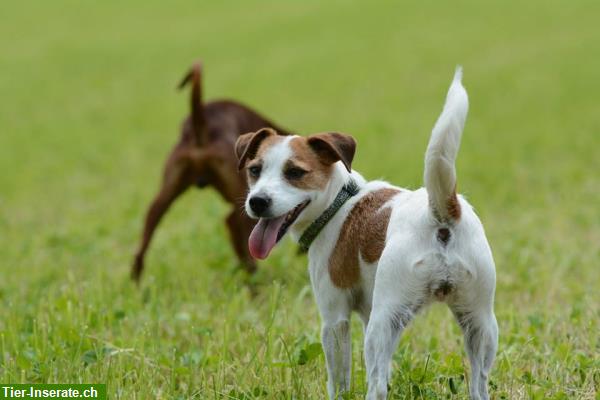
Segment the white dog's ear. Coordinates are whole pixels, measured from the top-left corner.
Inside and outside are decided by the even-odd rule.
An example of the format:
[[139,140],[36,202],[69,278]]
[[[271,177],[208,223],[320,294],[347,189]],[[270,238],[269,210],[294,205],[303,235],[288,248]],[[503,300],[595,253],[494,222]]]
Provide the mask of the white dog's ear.
[[246,133],[238,138],[235,145],[235,152],[239,161],[238,166],[238,170],[241,170],[245,165],[247,161],[254,158],[262,141],[269,136],[277,135],[277,133],[274,129],[265,127],[255,132]]
[[309,136],[307,139],[308,144],[311,148],[325,164],[332,164],[338,161],[342,161],[348,172],[351,172],[351,166],[355,152],[356,146],[356,142],[353,137],[348,135],[334,132],[324,133]]

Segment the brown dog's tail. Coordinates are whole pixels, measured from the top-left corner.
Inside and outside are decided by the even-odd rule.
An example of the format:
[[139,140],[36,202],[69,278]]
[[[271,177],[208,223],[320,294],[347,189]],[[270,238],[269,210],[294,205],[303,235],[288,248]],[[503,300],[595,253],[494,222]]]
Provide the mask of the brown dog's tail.
[[179,90],[183,88],[191,81],[192,87],[190,102],[192,123],[194,128],[194,133],[197,141],[200,145],[204,144],[205,138],[204,132],[205,124],[202,99],[202,92],[201,71],[202,67],[200,62],[196,62],[182,80],[178,86]]

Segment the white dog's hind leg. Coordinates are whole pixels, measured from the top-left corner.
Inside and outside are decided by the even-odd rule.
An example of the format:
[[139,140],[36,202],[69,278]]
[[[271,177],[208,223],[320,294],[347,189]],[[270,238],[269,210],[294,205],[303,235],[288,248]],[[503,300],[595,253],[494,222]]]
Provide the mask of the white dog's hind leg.
[[397,237],[391,240],[395,245],[385,247],[378,264],[373,291],[373,298],[370,318],[368,324],[365,338],[364,351],[368,385],[367,400],[385,400],[387,396],[391,362],[393,355],[402,333],[418,312],[426,303],[426,290],[420,279],[410,272],[412,268],[401,260],[406,257],[398,258],[398,254],[410,254],[408,250],[414,245],[407,237]]
[[367,329],[364,348],[367,373],[368,389],[367,400],[385,400],[387,395],[389,379],[391,375],[390,369],[392,358],[400,337],[405,328],[413,318],[419,307],[416,303],[395,305],[391,306],[388,304],[374,304],[373,311]]
[[469,311],[453,308],[453,312],[464,334],[464,339],[466,351],[468,355],[471,367],[470,392],[470,396],[472,400],[488,400],[489,398],[487,387],[489,373],[496,355],[498,336],[498,329],[495,316],[491,307]]

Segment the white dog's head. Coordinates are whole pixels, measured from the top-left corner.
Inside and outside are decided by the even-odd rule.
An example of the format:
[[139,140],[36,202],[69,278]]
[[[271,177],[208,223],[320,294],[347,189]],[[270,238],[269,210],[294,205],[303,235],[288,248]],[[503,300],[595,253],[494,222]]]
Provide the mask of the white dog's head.
[[306,137],[278,135],[276,131],[270,128],[264,128],[259,131],[245,134],[238,138],[235,149],[239,162],[238,169],[246,169],[249,191],[245,204],[246,211],[249,216],[259,220],[249,238],[249,250],[254,258],[265,259],[277,242],[281,239],[310,203],[316,199],[326,187],[331,177],[334,164],[339,161],[350,171],[356,145],[352,137],[338,133],[323,133]]

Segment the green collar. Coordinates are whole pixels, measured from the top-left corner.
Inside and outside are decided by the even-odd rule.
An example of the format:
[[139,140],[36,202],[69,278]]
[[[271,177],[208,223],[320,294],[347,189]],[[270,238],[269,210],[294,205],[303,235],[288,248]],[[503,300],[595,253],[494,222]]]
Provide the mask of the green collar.
[[300,252],[303,253],[307,252],[311,244],[321,231],[347,201],[358,193],[360,189],[354,180],[350,179],[342,188],[338,193],[331,205],[304,231],[299,240]]

